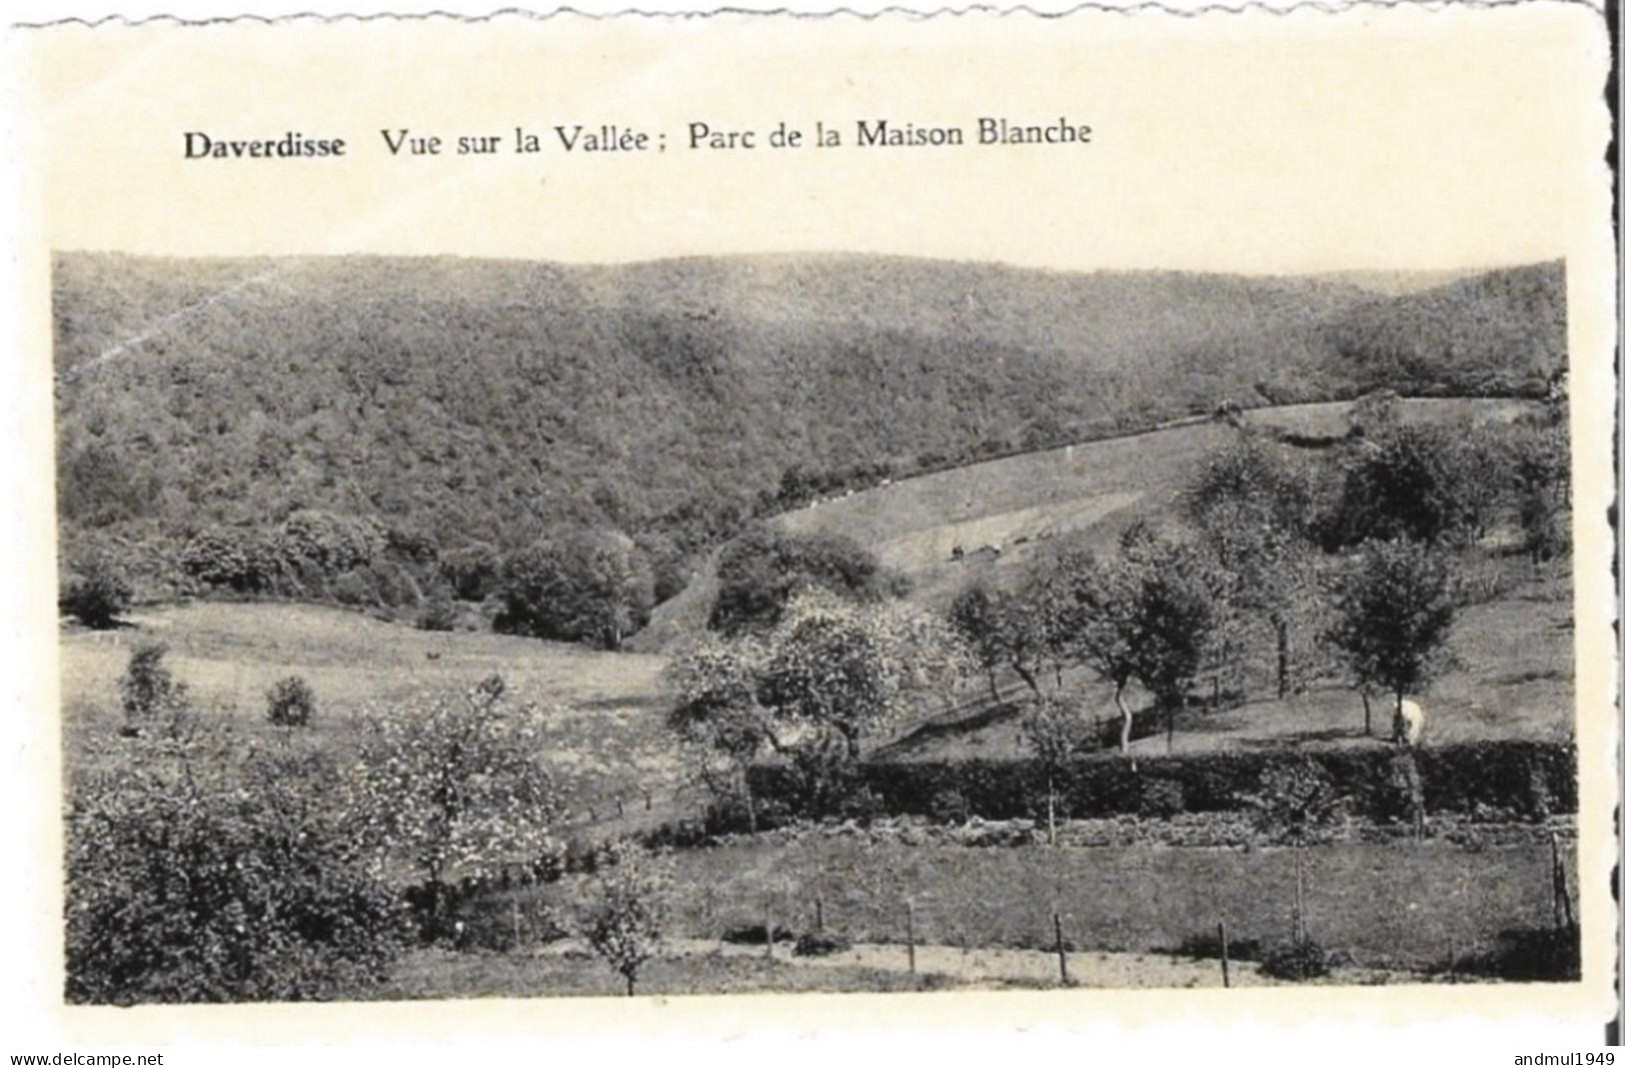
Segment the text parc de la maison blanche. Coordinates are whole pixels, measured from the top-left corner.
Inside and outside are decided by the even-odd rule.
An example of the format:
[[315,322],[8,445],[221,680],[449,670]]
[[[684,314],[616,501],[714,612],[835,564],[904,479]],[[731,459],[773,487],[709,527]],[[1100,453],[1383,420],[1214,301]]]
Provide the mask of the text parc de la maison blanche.
[[[681,150],[694,151],[858,147],[935,147],[977,145],[1086,145],[1091,143],[1092,127],[1061,117],[1043,123],[985,116],[966,126],[921,125],[882,118],[858,120],[844,127],[817,121],[805,130],[782,122],[765,129],[729,128],[699,121],[688,123],[676,143]],[[617,124],[598,125],[568,124],[534,129],[516,126],[512,132],[445,135],[416,131],[408,127],[379,130],[377,146],[388,155],[398,157],[532,155],[547,152],[580,153],[656,153],[668,150],[668,134]],[[217,132],[187,131],[182,135],[184,159],[264,159],[343,158],[351,155],[352,144],[344,137],[310,136],[293,130],[270,138],[242,138]]]

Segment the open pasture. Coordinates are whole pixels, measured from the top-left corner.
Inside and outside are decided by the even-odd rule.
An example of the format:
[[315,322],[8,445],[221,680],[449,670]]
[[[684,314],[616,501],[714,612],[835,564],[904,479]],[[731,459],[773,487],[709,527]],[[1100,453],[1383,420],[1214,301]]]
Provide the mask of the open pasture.
[[343,610],[305,604],[202,602],[137,610],[126,627],[106,632],[65,629],[60,644],[64,733],[69,768],[90,756],[89,738],[114,736],[122,720],[118,682],[135,644],[152,639],[166,644],[165,663],[207,715],[227,718],[236,730],[275,732],[265,719],[266,691],[276,680],[292,674],[304,677],[315,693],[318,709],[309,729],[322,744],[344,746],[353,734],[357,715],[387,715],[391,704],[425,693],[466,691],[492,672],[501,673],[514,700],[536,704],[552,745],[550,759],[584,804],[615,797],[641,798],[645,791],[668,793],[678,774],[665,727],[659,656],[599,652],[575,645],[484,633],[422,631]]

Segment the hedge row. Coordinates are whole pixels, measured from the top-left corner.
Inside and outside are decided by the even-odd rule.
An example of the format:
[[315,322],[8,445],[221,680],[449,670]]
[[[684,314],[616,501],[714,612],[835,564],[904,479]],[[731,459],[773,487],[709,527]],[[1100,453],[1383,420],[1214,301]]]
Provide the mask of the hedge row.
[[[1238,811],[1248,807],[1266,767],[1285,761],[1312,761],[1344,799],[1350,814],[1375,819],[1408,819],[1418,783],[1425,812],[1539,819],[1578,808],[1574,748],[1561,743],[1509,740],[1468,743],[1411,750],[1385,746],[1294,752],[1237,751],[1139,759],[1137,770],[1119,756],[1083,758],[1055,781],[1057,814],[1070,818],[1100,818],[1126,814],[1166,816],[1182,812]],[[863,804],[847,808],[875,815],[1002,819],[1037,817],[1047,809],[1049,778],[1034,760],[970,760],[958,762],[872,762],[854,769],[850,788],[860,794]],[[759,804],[777,804],[801,815],[828,815],[812,809],[806,783],[786,766],[760,765],[749,770],[750,787]]]

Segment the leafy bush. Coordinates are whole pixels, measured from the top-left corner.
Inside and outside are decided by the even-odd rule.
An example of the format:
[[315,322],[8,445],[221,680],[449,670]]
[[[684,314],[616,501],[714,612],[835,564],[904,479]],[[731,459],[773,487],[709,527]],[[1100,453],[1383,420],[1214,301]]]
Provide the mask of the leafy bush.
[[627,996],[635,995],[637,978],[644,964],[655,955],[663,936],[672,876],[669,863],[625,842],[606,847],[607,858],[601,864],[582,923],[584,936],[591,948],[624,978]]
[[958,788],[950,786],[945,788],[934,795],[929,806],[929,814],[932,819],[940,823],[962,823],[969,819],[972,812],[964,794]]
[[318,573],[313,575],[307,569],[306,576],[318,590],[324,588],[327,595],[340,604],[354,608],[363,608],[375,602],[378,598],[379,592],[365,571],[348,571],[328,579]]
[[[767,930],[764,923],[736,925],[729,928],[721,935],[721,941],[733,944],[765,945],[767,941]],[[775,924],[772,931],[774,943],[796,940],[796,936],[792,930],[780,924]]]
[[502,562],[497,551],[488,544],[474,543],[446,552],[440,559],[441,574],[450,585],[456,598],[467,601],[482,601],[498,590]]
[[130,585],[118,568],[110,560],[99,556],[70,578],[61,600],[62,608],[85,626],[95,629],[108,629],[115,625],[119,616],[130,608],[133,593]]
[[197,532],[186,541],[180,551],[181,569],[194,580],[210,587],[224,588],[240,593],[268,592],[277,586],[284,573],[282,561],[268,541],[254,531],[223,527],[212,527]]
[[177,682],[162,660],[167,650],[163,643],[143,642],[133,649],[126,669],[120,680],[121,704],[127,718],[133,723],[151,719],[157,714],[185,703],[187,691],[183,683]]
[[1325,951],[1315,940],[1306,937],[1297,941],[1290,941],[1267,947],[1260,958],[1260,972],[1268,977],[1293,981],[1302,981],[1323,977],[1331,973],[1331,964]]
[[458,621],[457,609],[450,601],[440,598],[431,600],[422,607],[416,621],[417,629],[433,632],[448,632],[455,629]]
[[356,517],[307,508],[290,514],[278,532],[277,547],[285,559],[296,565],[302,564],[313,567],[323,575],[334,575],[366,566],[383,553],[388,543],[388,533],[382,525],[369,517]]
[[316,706],[315,695],[308,683],[300,676],[289,676],[279,680],[267,691],[267,718],[273,725],[287,727],[302,727],[308,725],[314,714]]
[[1182,782],[1178,779],[1158,777],[1147,777],[1142,782],[1140,794],[1139,814],[1150,817],[1166,819],[1184,812],[1186,807],[1185,792]]
[[1257,939],[1243,939],[1231,938],[1224,944],[1215,930],[1188,936],[1170,951],[1173,955],[1202,959],[1220,959],[1226,950],[1232,961],[1259,961],[1263,952],[1261,941]]
[[350,824],[353,812],[332,800],[341,793],[334,764],[315,753],[245,754],[201,764],[242,769],[238,778],[210,781],[155,750],[135,769],[73,783],[67,811],[67,998],[74,1002],[115,1003],[322,999],[339,996],[385,971],[406,942],[408,930],[401,899],[376,878]]
[[569,933],[549,907],[528,893],[472,893],[459,900],[450,919],[458,949],[507,953],[518,951],[526,946],[558,941]]

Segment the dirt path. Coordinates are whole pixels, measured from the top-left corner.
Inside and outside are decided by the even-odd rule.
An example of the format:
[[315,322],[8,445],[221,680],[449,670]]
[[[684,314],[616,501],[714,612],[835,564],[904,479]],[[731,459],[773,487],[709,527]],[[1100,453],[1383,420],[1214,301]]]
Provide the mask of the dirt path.
[[[1069,979],[1073,985],[1090,988],[1148,988],[1221,987],[1223,982],[1220,962],[1153,954],[1082,951],[1067,953]],[[1059,963],[1055,953],[1031,950],[920,945],[915,947],[915,970],[921,975],[941,975],[963,984],[1059,985]],[[908,947],[896,944],[858,943],[849,950],[818,957],[795,956],[791,944],[785,941],[775,946],[775,960],[784,966],[803,968],[859,967],[901,973],[909,972]],[[730,944],[694,939],[668,939],[664,944],[663,957],[766,957],[766,946]],[[1343,969],[1327,981],[1341,985],[1420,981],[1418,976],[1364,969]],[[1255,963],[1232,961],[1230,971],[1232,986],[1278,985],[1277,981],[1261,975]],[[582,942],[568,938],[539,948],[537,956],[567,956],[590,952]]]

